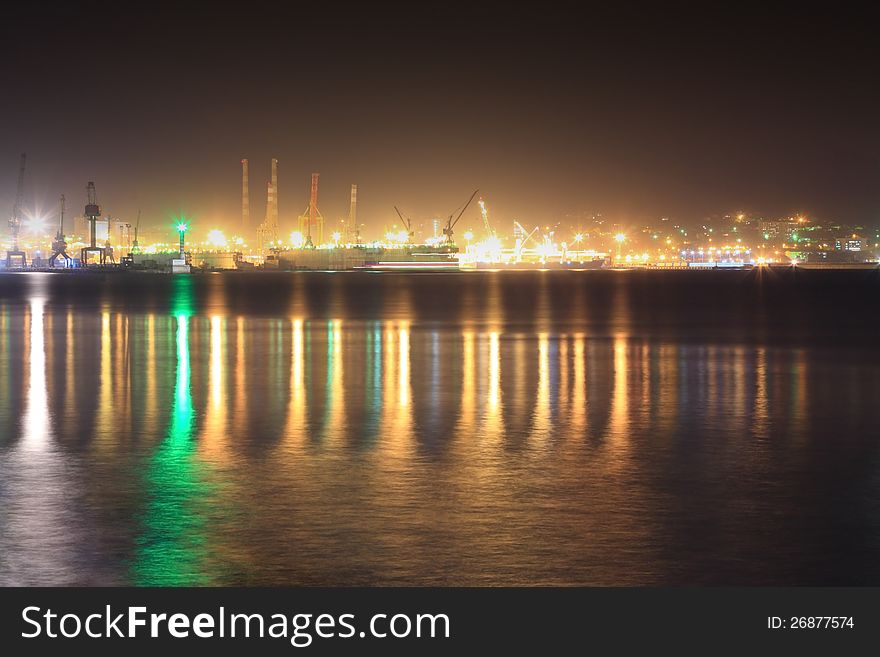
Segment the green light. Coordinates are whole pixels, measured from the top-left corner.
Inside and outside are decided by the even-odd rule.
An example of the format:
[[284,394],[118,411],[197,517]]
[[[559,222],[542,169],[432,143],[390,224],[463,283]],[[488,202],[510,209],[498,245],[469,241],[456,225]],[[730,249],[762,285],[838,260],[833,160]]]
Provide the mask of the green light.
[[382,361],[383,349],[382,342],[383,336],[380,322],[376,321],[373,325],[373,330],[366,333],[366,351],[365,370],[367,374],[364,388],[366,415],[364,422],[365,432],[363,447],[369,447],[377,440],[380,434],[380,425],[383,401],[382,396]]
[[334,324],[332,320],[327,320],[327,354],[326,377],[325,410],[324,426],[326,428],[329,423],[331,414],[333,409],[334,395],[338,382],[334,381],[335,370],[334,369],[334,342],[336,337],[334,333]]
[[140,586],[180,586],[209,585],[215,582],[205,564],[209,561],[206,533],[207,524],[203,508],[221,508],[212,499],[216,492],[210,482],[207,469],[196,453],[196,414],[191,389],[191,359],[189,346],[190,320],[192,309],[192,284],[189,277],[175,277],[172,325],[176,328],[176,357],[175,380],[167,434],[145,464],[143,482],[146,488],[146,503],[139,517],[140,531],[135,540],[135,554],[131,567],[132,582]]
[[132,569],[133,580],[137,585],[160,586],[205,584],[208,580],[201,566],[205,558],[203,531],[205,520],[196,510],[199,497],[206,493],[198,462],[194,457],[193,439],[195,416],[190,387],[189,320],[184,314],[175,317],[177,358],[175,384],[168,433],[146,466],[146,483],[148,490],[148,501],[141,517],[142,531],[136,539],[137,550]]
[[176,227],[177,231],[181,233],[185,233],[188,229],[188,227],[187,223],[183,222],[179,222]]
[[191,277],[174,277],[173,282],[172,311],[175,316],[189,318],[193,313],[194,299],[193,283]]

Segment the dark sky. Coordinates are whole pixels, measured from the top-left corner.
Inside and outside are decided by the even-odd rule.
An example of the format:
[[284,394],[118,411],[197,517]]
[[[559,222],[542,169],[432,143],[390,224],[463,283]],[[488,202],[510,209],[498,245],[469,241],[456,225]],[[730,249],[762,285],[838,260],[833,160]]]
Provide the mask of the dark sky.
[[[28,154],[28,196],[48,209],[63,192],[77,211],[85,201],[85,182],[94,179],[105,213],[129,218],[142,208],[145,223],[169,223],[176,212],[193,216],[195,227],[239,224],[240,158],[251,161],[252,219],[262,220],[270,157],[279,157],[280,217],[285,234],[307,204],[310,172],[321,171],[320,207],[329,221],[347,214],[349,184],[359,184],[360,217],[377,232],[392,221],[394,203],[418,219],[449,214],[478,186],[499,226],[553,222],[570,215],[600,212],[625,222],[669,215],[690,222],[709,214],[743,209],[768,215],[804,211],[814,217],[875,224],[880,217],[880,56],[874,15],[807,8],[807,2],[751,9],[667,4],[650,8],[622,1],[599,9],[580,3],[477,4],[428,2],[400,5],[323,3],[318,10],[256,1],[179,6],[174,3],[42,2],[4,11],[0,87],[4,92],[0,140],[0,202],[11,207],[20,151]],[[475,226],[476,209],[461,221]]]

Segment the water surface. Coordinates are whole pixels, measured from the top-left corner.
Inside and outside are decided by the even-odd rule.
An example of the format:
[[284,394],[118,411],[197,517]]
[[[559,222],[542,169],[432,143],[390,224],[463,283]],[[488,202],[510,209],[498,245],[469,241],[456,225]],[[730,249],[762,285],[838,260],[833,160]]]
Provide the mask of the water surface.
[[544,585],[880,584],[880,351],[877,346],[879,278],[875,272],[561,272],[205,274],[199,276],[0,274],[0,584]]

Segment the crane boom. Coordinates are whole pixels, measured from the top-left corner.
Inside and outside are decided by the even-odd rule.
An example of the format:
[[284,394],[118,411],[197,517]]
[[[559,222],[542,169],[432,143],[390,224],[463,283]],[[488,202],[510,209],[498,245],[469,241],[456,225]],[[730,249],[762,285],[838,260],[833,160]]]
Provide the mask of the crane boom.
[[130,250],[130,254],[138,254],[140,253],[138,237],[140,217],[141,217],[141,210],[139,209],[138,211],[135,228],[134,240],[132,246]]
[[404,226],[405,226],[409,232],[411,228],[411,222],[409,218],[401,212],[397,206],[393,206],[396,212],[400,218]]
[[24,181],[26,162],[26,154],[22,153],[21,155],[16,197],[13,207],[12,214],[9,221],[10,230],[13,242],[12,250],[16,252],[20,249],[18,243],[20,228],[22,220],[22,208],[24,201]]
[[522,241],[522,245],[525,246],[532,237],[538,230],[540,226],[535,226],[526,236]]
[[488,215],[488,211],[486,205],[484,201],[481,196],[478,202],[480,208],[486,234],[487,237],[492,237],[494,234],[489,223]]
[[406,229],[411,242],[414,235],[412,228],[412,221],[408,216],[401,212],[397,206],[393,206],[396,212],[400,218]]
[[443,231],[447,238],[447,243],[452,243],[453,241],[454,228],[478,192],[480,190],[476,189],[472,194],[468,200],[461,209],[461,210],[453,221],[454,211],[449,217],[446,226]]
[[59,235],[64,236],[64,223],[65,201],[65,196],[62,194],[60,198],[60,212],[59,231]]
[[454,228],[454,227],[463,215],[466,210],[469,206],[473,199],[475,197],[479,190],[475,190],[470,197],[463,207],[458,215],[455,220],[451,225],[450,228]]

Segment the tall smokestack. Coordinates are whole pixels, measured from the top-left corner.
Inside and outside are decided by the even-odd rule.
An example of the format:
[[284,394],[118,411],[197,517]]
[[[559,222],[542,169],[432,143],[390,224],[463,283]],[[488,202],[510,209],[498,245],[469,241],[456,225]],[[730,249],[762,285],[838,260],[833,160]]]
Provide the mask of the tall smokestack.
[[311,180],[311,188],[308,225],[307,243],[311,245],[312,243],[312,228],[315,223],[318,212],[317,207],[318,189],[319,173],[313,173]]
[[278,225],[278,179],[277,170],[278,160],[274,158],[271,161],[271,185],[272,191],[271,196],[272,204],[271,202],[270,222],[269,222],[273,229],[277,231]]
[[265,218],[263,228],[264,232],[274,240],[272,217],[273,210],[272,210],[274,202],[273,186],[271,181],[267,181],[267,198]]
[[249,184],[248,159],[241,159],[242,171],[242,233],[244,237],[249,231],[250,227],[249,204]]
[[350,213],[349,218],[349,227],[350,235],[348,241],[350,242],[353,236],[354,240],[359,243],[359,235],[357,221],[357,185],[352,183],[351,188]]

